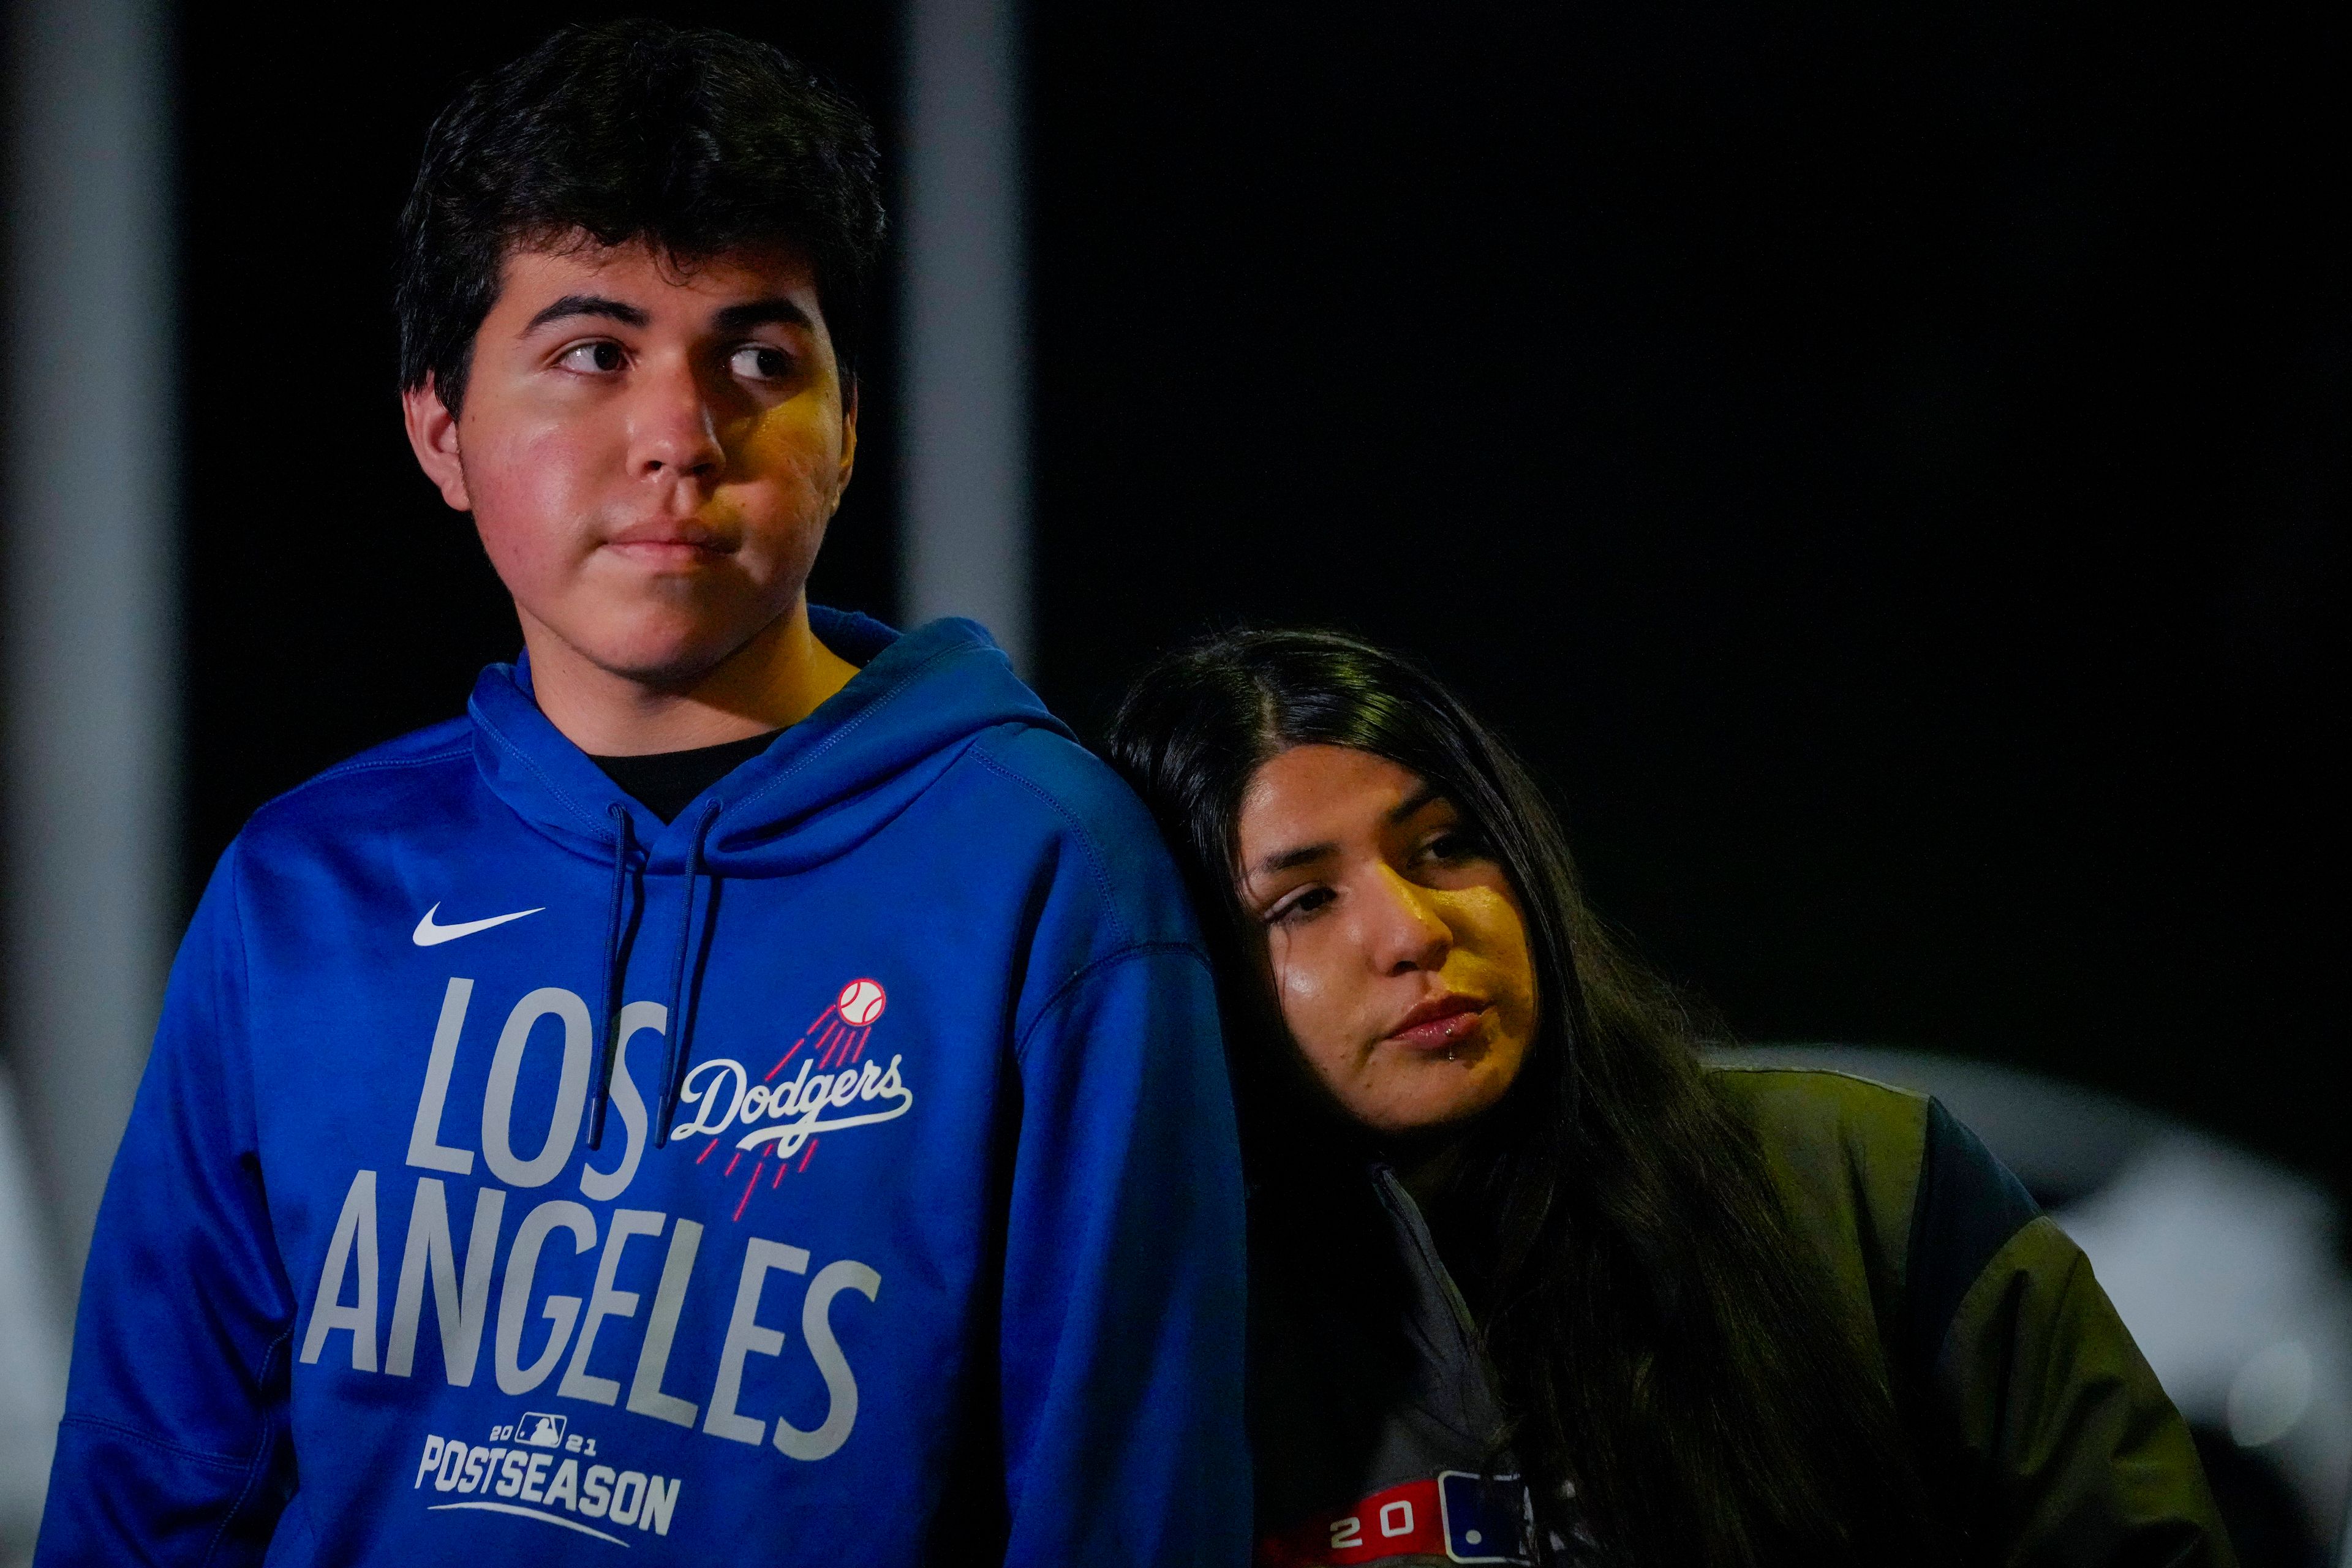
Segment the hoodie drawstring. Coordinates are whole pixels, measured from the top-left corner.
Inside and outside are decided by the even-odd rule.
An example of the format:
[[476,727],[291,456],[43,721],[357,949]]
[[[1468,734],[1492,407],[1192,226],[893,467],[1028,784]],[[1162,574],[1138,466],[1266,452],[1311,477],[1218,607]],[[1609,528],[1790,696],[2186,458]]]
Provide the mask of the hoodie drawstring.
[[724,803],[713,800],[702,811],[688,839],[686,870],[687,878],[682,901],[671,1005],[668,1016],[669,1046],[654,1142],[656,1148],[666,1147],[690,1058],[692,1020],[688,1012],[695,994],[692,969],[699,964],[692,945],[698,879],[703,869],[703,841]]
[[602,997],[603,1021],[601,1059],[587,1142],[592,1150],[600,1150],[610,1098],[610,1088],[619,1047],[620,994],[624,971],[621,949],[625,935],[630,853],[634,838],[631,817],[625,807],[616,802],[607,806],[607,814],[615,823],[614,856],[607,932],[604,951]]

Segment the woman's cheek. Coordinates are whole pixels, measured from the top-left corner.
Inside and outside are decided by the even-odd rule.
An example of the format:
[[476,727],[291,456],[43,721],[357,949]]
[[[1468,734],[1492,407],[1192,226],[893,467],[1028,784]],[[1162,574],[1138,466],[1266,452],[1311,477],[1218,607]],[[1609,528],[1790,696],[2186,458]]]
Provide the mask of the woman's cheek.
[[1329,1079],[1346,1074],[1350,1054],[1330,991],[1315,965],[1284,942],[1277,942],[1273,964],[1276,993],[1286,1028],[1301,1052],[1319,1074]]

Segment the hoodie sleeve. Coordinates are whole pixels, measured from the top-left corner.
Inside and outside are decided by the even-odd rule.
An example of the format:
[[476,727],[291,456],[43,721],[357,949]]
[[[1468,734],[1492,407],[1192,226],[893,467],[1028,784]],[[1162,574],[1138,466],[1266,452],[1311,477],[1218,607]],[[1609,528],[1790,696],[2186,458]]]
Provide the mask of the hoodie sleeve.
[[215,875],[173,965],[159,1031],[100,1211],[79,1299],[70,1379],[36,1559],[39,1564],[259,1563],[292,1485],[284,1415],[294,1302],[278,1260],[263,1196],[247,1064],[245,979],[232,849]]
[[1242,1401],[1244,1329],[1244,1218],[1237,1144],[1213,985],[1201,953],[1188,942],[1139,943],[1097,960],[1067,983],[1029,1026],[1019,1046],[1024,1100],[1006,1230],[1001,1363],[1008,1564],[1050,1568],[1087,1563],[1238,1568],[1248,1561],[1251,1510]]

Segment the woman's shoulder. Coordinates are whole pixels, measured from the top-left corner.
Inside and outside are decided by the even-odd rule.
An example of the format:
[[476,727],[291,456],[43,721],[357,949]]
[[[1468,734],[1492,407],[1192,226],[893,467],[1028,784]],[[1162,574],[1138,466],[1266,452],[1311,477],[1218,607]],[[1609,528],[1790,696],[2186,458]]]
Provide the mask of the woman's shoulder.
[[1904,1278],[1928,1137],[1930,1100],[1924,1095],[1832,1069],[1740,1062],[1737,1053],[1724,1053],[1707,1061],[1706,1081],[1717,1099],[1751,1134],[1790,1224],[1792,1239],[1813,1247],[1847,1299],[1867,1308],[1884,1340],[1901,1320]]
[[2027,1191],[1969,1129],[1927,1095],[1829,1068],[1742,1063],[1735,1051],[1709,1058],[1707,1080],[1722,1103],[1750,1130],[1796,1236],[1819,1247],[1842,1281],[1865,1289],[1889,1352],[1923,1366],[1935,1361],[1941,1340],[1969,1288],[2041,1211]]
[[2074,1245],[1977,1137],[1932,1098],[1832,1069],[1743,1062],[1727,1052],[1708,1060],[1707,1081],[1721,1104],[1751,1131],[1798,1244],[1814,1247],[1850,1300],[1865,1292],[1898,1398],[1922,1401],[1929,1479],[1958,1519],[2008,1521],[2000,1553],[2012,1561],[2233,1563],[2189,1436]]
[[1898,1265],[1928,1142],[1931,1100],[1922,1094],[1830,1068],[1743,1061],[1736,1051],[1709,1057],[1706,1079],[1717,1098],[1751,1132],[1785,1201],[1792,1204],[1794,1221],[1853,1212],[1887,1234],[1886,1242]]
[[1738,1047],[1706,1053],[1705,1067],[1709,1085],[1759,1133],[1868,1150],[1886,1155],[1916,1157],[1922,1147],[1929,1096],[1837,1068],[1775,1061],[1770,1052],[1749,1053]]

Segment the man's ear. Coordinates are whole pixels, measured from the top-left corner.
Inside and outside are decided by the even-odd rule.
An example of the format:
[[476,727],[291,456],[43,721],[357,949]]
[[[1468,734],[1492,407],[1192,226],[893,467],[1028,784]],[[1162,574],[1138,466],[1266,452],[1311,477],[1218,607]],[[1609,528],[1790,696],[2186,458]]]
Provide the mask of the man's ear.
[[834,495],[836,510],[852,475],[856,453],[859,390],[857,382],[853,376],[844,390],[843,409],[843,440],[837,465],[837,480]]
[[415,454],[426,477],[436,485],[448,507],[462,511],[472,510],[460,458],[457,416],[446,408],[429,371],[424,384],[403,391],[404,426]]

